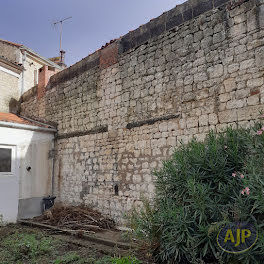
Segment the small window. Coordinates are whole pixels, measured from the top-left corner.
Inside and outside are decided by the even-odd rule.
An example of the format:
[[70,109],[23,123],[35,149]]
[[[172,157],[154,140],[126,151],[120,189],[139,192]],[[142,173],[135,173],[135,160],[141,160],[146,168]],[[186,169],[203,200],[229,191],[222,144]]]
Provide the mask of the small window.
[[34,70],[34,85],[37,85],[38,83],[38,70]]
[[51,71],[55,71],[55,67],[48,66],[48,70]]
[[12,146],[0,145],[0,176],[14,176],[15,170],[16,155],[15,150],[15,146]]
[[12,173],[12,149],[6,148],[0,148],[0,172]]

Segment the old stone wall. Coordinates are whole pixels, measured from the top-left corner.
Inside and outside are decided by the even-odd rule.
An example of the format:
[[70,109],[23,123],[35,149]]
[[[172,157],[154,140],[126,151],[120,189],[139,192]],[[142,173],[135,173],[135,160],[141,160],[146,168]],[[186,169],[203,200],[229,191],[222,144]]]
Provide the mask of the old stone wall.
[[8,60],[12,62],[20,63],[21,61],[20,57],[19,44],[17,44],[10,42],[4,41],[0,39],[0,56],[2,56],[6,58]]
[[19,78],[15,76],[1,70],[0,71],[0,112],[9,112],[10,110],[10,103],[11,99],[18,100],[20,96],[18,87],[19,85]]
[[219,131],[229,125],[238,125],[247,126],[259,116],[259,111],[264,110],[264,0],[237,1],[215,0],[189,1],[183,4],[144,25],[138,29],[111,43],[69,68],[53,76],[46,88],[45,97],[37,98],[36,90],[29,91],[23,96],[22,115],[42,120],[55,122],[58,126],[55,169],[57,198],[66,203],[95,205],[97,209],[119,220],[132,206],[141,204],[142,195],[149,198],[153,196],[154,186],[152,173],[172,152],[181,142],[185,143],[194,137],[202,140],[211,128]]

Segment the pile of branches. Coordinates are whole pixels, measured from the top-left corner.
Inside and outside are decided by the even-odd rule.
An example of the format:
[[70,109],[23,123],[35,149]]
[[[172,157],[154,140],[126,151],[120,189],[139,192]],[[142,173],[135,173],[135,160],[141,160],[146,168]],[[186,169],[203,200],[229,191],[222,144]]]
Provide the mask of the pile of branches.
[[64,229],[72,231],[86,232],[91,233],[103,231],[107,229],[115,229],[115,222],[111,219],[103,216],[98,212],[90,208],[81,206],[66,206],[58,205],[44,212],[44,215],[34,218],[33,221],[36,222],[57,227],[61,229]]

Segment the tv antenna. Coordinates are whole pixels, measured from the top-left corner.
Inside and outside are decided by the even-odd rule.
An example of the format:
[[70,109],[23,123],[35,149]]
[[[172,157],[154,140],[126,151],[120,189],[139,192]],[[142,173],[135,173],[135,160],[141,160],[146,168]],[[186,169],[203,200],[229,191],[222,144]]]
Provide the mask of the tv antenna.
[[58,24],[60,24],[60,51],[62,51],[62,34],[63,26],[63,22],[72,18],[73,17],[67,17],[67,18],[57,21],[53,23],[54,25],[54,26]]

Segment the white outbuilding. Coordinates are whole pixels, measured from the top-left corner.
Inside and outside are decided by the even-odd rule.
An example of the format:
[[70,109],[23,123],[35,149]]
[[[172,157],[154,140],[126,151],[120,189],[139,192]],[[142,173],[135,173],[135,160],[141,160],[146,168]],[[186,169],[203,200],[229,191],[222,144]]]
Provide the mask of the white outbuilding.
[[53,190],[53,173],[54,163],[53,159],[54,139],[56,129],[48,125],[25,118],[9,113],[0,113],[0,222],[6,223],[15,222],[19,219],[27,219],[41,214],[43,210],[43,197],[52,196]]

